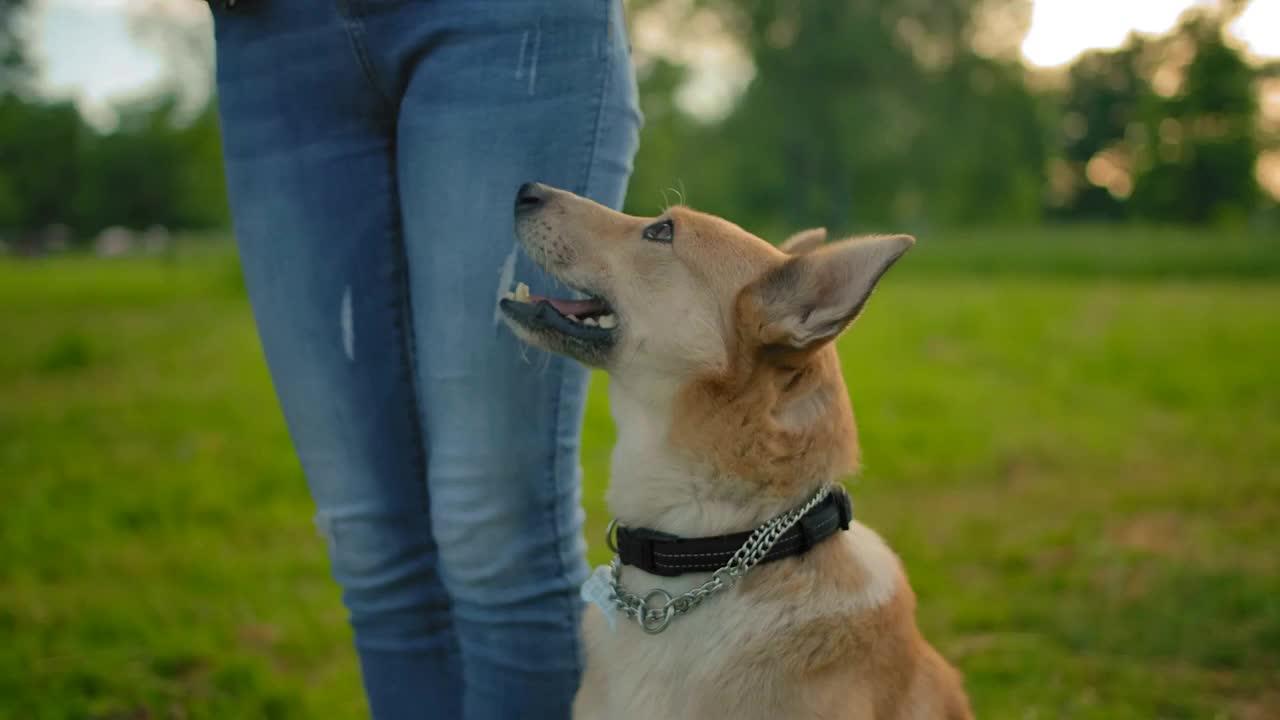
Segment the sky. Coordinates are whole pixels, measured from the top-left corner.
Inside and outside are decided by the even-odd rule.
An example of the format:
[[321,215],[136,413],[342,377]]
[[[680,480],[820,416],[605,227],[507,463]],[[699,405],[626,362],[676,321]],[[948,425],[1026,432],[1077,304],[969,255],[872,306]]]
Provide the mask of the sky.
[[[161,12],[186,22],[209,25],[208,7],[197,0],[32,0],[36,11],[30,31],[35,55],[41,65],[43,89],[56,96],[76,98],[88,116],[110,123],[110,101],[144,93],[164,74],[161,61],[153,52],[136,44],[129,30],[128,13]],[[1031,27],[1021,47],[1025,60],[1033,66],[1050,67],[1065,64],[1086,49],[1117,47],[1131,30],[1156,34],[1171,29],[1182,12],[1204,0],[1034,0]],[[1255,54],[1264,57],[1280,57],[1280,0],[1254,0],[1231,28],[1232,34]],[[708,47],[707,62],[711,65],[735,62],[733,55]],[[716,90],[712,82],[706,91],[713,100]]]
[[40,68],[43,88],[52,94],[78,96],[91,103],[101,103],[114,96],[125,95],[154,82],[159,77],[161,68],[158,59],[132,41],[122,8],[89,0],[47,0],[38,6],[34,22],[34,36],[30,52]]
[[[1063,65],[1088,48],[1118,48],[1130,31],[1157,34],[1170,30],[1184,11],[1199,4],[1209,4],[1199,0],[1036,0],[1033,5],[1031,27],[1021,46],[1023,56],[1031,65],[1045,67]],[[1254,54],[1266,57],[1280,57],[1280,0],[1254,0],[1228,30]]]

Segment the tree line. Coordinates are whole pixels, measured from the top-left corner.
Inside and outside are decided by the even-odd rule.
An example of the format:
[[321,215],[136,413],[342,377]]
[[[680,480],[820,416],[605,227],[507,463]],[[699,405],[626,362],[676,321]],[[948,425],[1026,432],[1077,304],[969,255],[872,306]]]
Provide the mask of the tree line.
[[1020,60],[1017,47],[1030,16],[1025,0],[712,0],[693,4],[690,13],[713,12],[753,60],[756,76],[724,121],[701,125],[671,103],[689,69],[654,57],[643,66],[642,102],[647,118],[631,199],[633,210],[651,212],[658,203],[654,188],[673,187],[692,204],[737,218],[754,227],[790,228],[819,223],[838,228],[1108,220],[1203,224],[1277,224],[1276,199],[1261,188],[1254,167],[1263,152],[1280,148],[1280,118],[1263,118],[1258,101],[1265,83],[1280,84],[1278,65],[1251,62],[1225,32],[1247,3],[1229,0],[1188,12],[1173,31],[1159,38],[1132,36],[1120,49],[1085,53],[1064,72],[1032,72]]
[[173,229],[221,229],[229,224],[216,113],[211,106],[194,118],[178,118],[176,101],[170,96],[156,97],[119,110],[118,126],[105,133],[86,123],[72,103],[24,99],[12,94],[0,98],[0,225],[19,243],[25,234],[46,232],[52,226],[68,228],[72,237],[86,239],[113,225],[140,230],[155,225]]
[[[710,13],[716,20],[718,42],[733,42],[749,59],[755,75],[727,113],[711,122],[693,117],[674,101],[690,78],[691,66],[661,54],[640,59],[641,105],[647,117],[627,208],[650,215],[664,202],[680,200],[766,230],[821,224],[840,230],[877,226],[1024,224],[1050,220],[1125,220],[1203,224],[1276,223],[1276,200],[1261,187],[1254,168],[1262,153],[1279,149],[1277,122],[1263,117],[1259,99],[1264,82],[1280,82],[1276,66],[1250,62],[1224,31],[1244,4],[1231,0],[1190,12],[1172,33],[1158,38],[1133,37],[1119,50],[1089,52],[1055,76],[1032,72],[1021,63],[1011,39],[1020,39],[1029,6],[1026,0],[695,0],[687,3],[641,0],[631,5],[633,20],[648,12],[667,11],[671,33]],[[36,94],[12,21],[22,2],[0,0],[0,237],[22,236],[58,224],[82,239],[111,226],[222,229],[228,225],[215,104],[185,113],[171,92],[118,109],[118,126],[105,133],[86,123],[71,103],[47,101]]]

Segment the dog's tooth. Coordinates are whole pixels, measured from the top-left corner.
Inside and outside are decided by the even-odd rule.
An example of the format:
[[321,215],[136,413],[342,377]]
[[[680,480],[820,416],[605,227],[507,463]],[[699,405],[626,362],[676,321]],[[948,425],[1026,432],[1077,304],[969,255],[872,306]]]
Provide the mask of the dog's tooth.
[[598,321],[598,326],[602,328],[609,329],[614,328],[617,323],[616,316],[612,314],[608,314],[600,317]]
[[530,302],[530,294],[528,285],[522,282],[517,284],[514,296],[514,300],[524,303]]
[[592,317],[588,317],[583,320],[583,324],[588,326],[595,327],[598,325],[596,318]]

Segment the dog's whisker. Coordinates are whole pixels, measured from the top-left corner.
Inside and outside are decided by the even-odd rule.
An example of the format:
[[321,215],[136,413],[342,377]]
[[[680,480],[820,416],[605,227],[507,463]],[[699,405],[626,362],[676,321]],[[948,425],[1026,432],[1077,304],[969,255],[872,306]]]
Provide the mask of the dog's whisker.
[[[662,191],[662,205],[661,214],[665,214],[674,207],[686,205],[685,199],[684,184],[683,179],[677,181],[680,186],[679,188],[673,187],[668,187]],[[677,203],[672,203],[668,197],[668,193],[674,193],[677,198]]]

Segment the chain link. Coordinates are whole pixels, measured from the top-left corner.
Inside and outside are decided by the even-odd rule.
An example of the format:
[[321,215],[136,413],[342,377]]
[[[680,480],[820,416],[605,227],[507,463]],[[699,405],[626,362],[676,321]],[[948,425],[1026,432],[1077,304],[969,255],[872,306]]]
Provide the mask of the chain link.
[[621,559],[616,553],[610,564],[610,582],[615,606],[625,616],[636,620],[645,633],[657,634],[665,630],[676,616],[686,614],[717,593],[736,584],[740,578],[761,561],[784,534],[789,530],[807,513],[831,494],[832,486],[824,486],[802,506],[774,518],[757,527],[726,564],[713,572],[711,578],[700,585],[678,596],[673,596],[664,589],[654,588],[642,596],[627,590],[621,583]]

